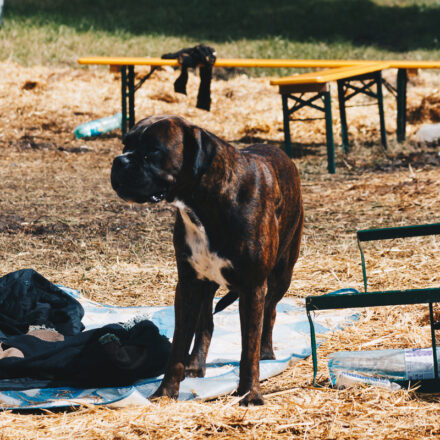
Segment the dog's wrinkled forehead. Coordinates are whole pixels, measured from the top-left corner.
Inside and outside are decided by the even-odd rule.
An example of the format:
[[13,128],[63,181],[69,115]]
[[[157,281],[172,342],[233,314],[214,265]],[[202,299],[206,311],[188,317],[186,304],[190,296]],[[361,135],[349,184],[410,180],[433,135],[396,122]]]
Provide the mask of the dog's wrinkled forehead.
[[159,116],[153,116],[140,121],[123,137],[124,151],[128,150],[147,149],[152,146],[159,144],[170,147],[175,143],[181,142],[183,137],[183,127],[188,124],[186,121],[175,116],[161,115]]

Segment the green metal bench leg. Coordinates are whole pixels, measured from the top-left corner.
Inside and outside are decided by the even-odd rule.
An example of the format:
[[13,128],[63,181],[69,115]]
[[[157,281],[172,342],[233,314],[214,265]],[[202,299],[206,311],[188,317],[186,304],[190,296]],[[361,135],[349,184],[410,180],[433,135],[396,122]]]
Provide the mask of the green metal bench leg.
[[362,270],[364,287],[364,291],[367,292],[367,282],[368,284],[366,272],[365,258],[363,250],[359,238],[357,241],[358,247],[360,251],[361,259]]
[[344,87],[344,81],[342,80],[337,81],[338,89],[339,110],[340,112],[341,134],[342,140],[342,148],[344,153],[348,152],[349,145],[348,136],[348,129],[347,124],[346,113]]
[[122,97],[121,108],[122,117],[121,126],[122,136],[124,136],[127,132],[127,66],[122,66],[121,69],[121,99]]
[[377,83],[377,95],[379,110],[380,123],[381,137],[381,141],[384,148],[385,149],[387,149],[387,140],[386,135],[385,120],[383,104],[382,81],[382,76],[381,72],[378,72],[377,75],[376,79]]
[[307,309],[306,311],[310,326],[310,330],[311,348],[312,352],[313,370],[313,386],[317,386],[316,381],[317,372],[318,368],[317,361],[316,337],[315,332],[313,321],[310,314],[310,311]]
[[433,355],[433,359],[434,377],[437,381],[439,379],[438,368],[438,363],[436,349],[436,348],[435,325],[433,313],[433,303],[431,302],[430,301],[429,306],[430,323],[431,329],[432,349]]
[[407,92],[407,82],[408,78],[406,69],[398,69],[397,80],[397,142],[403,142],[406,137],[406,114]]
[[331,102],[331,98],[330,91],[325,91],[327,92],[323,92],[324,98],[326,129],[327,149],[328,171],[329,173],[334,174],[335,172],[335,164],[334,143],[333,134],[332,119]]
[[129,114],[128,125],[130,130],[134,125],[135,123],[135,94],[134,77],[135,79],[134,71],[134,67],[135,66],[131,65],[128,68],[128,94]]
[[288,95],[282,93],[281,97],[282,97],[283,119],[284,132],[285,144],[284,150],[289,157],[293,157],[292,152],[290,132],[289,110],[288,107]]

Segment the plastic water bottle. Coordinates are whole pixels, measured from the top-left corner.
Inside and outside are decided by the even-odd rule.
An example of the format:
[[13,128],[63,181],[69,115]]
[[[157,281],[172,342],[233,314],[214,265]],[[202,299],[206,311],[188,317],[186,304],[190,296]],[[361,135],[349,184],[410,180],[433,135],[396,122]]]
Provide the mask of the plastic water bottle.
[[95,136],[111,131],[115,129],[121,128],[122,116],[120,112],[115,115],[91,121],[80,125],[75,128],[74,133],[76,138],[88,137]]
[[[432,348],[425,348],[421,349],[403,349],[364,351],[346,352],[337,352],[329,355],[328,364],[329,371],[332,384],[338,386],[339,377],[343,378],[345,373],[355,374],[359,374],[363,376],[387,379],[391,381],[415,381],[435,378],[434,372]],[[437,350],[437,357],[440,365],[440,350]]]
[[351,387],[357,385],[367,385],[396,390],[403,388],[398,384],[387,379],[383,378],[368,376],[363,374],[347,372],[342,371],[338,373],[335,385],[338,388],[342,388]]

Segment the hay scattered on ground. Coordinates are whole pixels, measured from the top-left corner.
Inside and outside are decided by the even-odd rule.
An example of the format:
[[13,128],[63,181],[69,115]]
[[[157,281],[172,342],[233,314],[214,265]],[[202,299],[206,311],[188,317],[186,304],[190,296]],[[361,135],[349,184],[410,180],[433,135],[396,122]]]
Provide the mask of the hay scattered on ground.
[[[0,72],[0,195],[0,275],[25,267],[34,268],[53,281],[75,288],[94,300],[119,305],[165,305],[173,302],[176,275],[171,238],[174,209],[165,205],[141,206],[126,204],[116,198],[109,184],[109,171],[112,159],[122,148],[117,134],[108,134],[92,140],[74,140],[73,127],[83,122],[119,112],[119,79],[103,69],[29,68],[2,62]],[[0,439],[69,438],[89,439],[202,438],[213,435],[223,438],[424,438],[440,434],[439,396],[370,388],[343,390],[313,389],[311,360],[305,360],[263,384],[267,405],[261,408],[240,409],[232,395],[210,402],[163,402],[146,407],[115,410],[104,408],[86,408],[68,413],[28,414],[0,413]],[[292,123],[292,138],[301,156],[295,159],[302,173],[306,221],[301,257],[295,269],[289,294],[303,297],[345,287],[362,288],[359,252],[355,240],[356,229],[439,221],[440,183],[439,149],[417,146],[414,133],[425,120],[423,116],[410,124],[408,141],[401,145],[395,143],[395,100],[388,92],[384,95],[390,148],[385,154],[379,144],[377,107],[357,107],[348,110],[349,132],[353,147],[347,156],[337,151],[337,175],[326,174],[324,122]],[[164,70],[156,72],[136,95],[137,118],[156,113],[179,114],[239,146],[263,140],[281,146],[283,135],[280,97],[266,79],[250,79],[244,74],[212,83],[212,112],[195,109],[198,79],[190,74],[187,96],[174,94],[172,84],[177,72]],[[329,337],[319,351],[320,373],[318,380],[326,383],[326,355],[339,350],[429,346],[429,327],[424,306],[366,309],[357,325]],[[371,289],[440,286],[439,238],[430,238],[371,243],[365,246]],[[408,87],[409,108],[416,109],[439,89],[440,75],[424,70]],[[340,136],[336,99],[333,114],[336,143]],[[303,110],[301,117],[315,116],[312,110]],[[387,79],[394,82],[395,72],[387,72]],[[359,103],[368,102],[360,96]]]

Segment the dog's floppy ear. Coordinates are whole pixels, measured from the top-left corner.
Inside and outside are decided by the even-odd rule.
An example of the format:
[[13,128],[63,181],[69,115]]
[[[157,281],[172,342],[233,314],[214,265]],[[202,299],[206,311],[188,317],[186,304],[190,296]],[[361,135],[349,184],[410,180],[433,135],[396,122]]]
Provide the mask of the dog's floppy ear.
[[215,147],[212,139],[209,133],[202,129],[196,126],[190,126],[186,132],[185,141],[186,142],[191,145],[192,157],[191,161],[192,165],[192,170],[194,177],[201,177],[209,167],[215,154]]
[[163,120],[167,120],[171,117],[167,115],[153,115],[143,119],[139,121],[124,135],[122,139],[122,143],[126,146],[136,146],[142,139],[142,137],[152,125]]
[[127,147],[136,147],[139,142],[140,139],[144,132],[149,128],[149,124],[143,123],[138,123],[127,132],[122,138],[122,144]]

